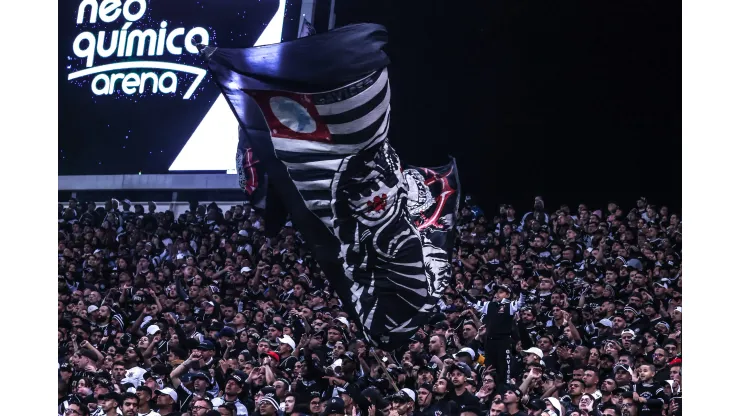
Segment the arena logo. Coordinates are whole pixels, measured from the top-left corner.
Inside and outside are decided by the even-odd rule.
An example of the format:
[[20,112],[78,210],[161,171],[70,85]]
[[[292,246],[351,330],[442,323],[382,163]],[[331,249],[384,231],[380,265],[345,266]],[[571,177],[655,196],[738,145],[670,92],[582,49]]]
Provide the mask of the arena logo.
[[[132,28],[133,24],[143,18],[147,11],[147,0],[83,0],[79,3],[76,25],[93,24],[104,24],[119,27],[109,32],[102,30],[95,33],[88,31],[81,32],[73,42],[73,51],[75,56],[84,60],[85,68],[68,74],[69,81],[88,76],[95,75],[91,82],[91,89],[94,95],[112,95],[119,91],[127,95],[148,93],[175,94],[178,90],[178,79],[176,71],[195,75],[195,79],[183,95],[183,99],[189,100],[206,75],[206,70],[202,68],[158,60],[132,60],[131,57],[161,57],[166,55],[174,57],[198,53],[195,43],[209,45],[210,33],[204,27],[168,27],[168,21],[162,21],[157,29],[149,28]],[[122,62],[96,65],[97,61],[113,58],[122,58]]]

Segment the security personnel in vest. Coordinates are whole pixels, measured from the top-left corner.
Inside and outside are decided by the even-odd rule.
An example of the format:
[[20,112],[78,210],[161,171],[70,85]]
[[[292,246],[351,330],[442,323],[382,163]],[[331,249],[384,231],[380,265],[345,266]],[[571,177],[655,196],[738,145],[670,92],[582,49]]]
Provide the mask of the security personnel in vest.
[[469,303],[480,313],[485,315],[482,319],[486,326],[485,359],[485,365],[494,367],[496,371],[496,385],[503,385],[508,384],[511,377],[511,363],[513,346],[512,334],[514,329],[513,322],[515,313],[524,305],[525,297],[522,290],[516,303],[509,300],[512,296],[512,289],[505,285],[499,285],[496,290],[495,298],[491,301]]

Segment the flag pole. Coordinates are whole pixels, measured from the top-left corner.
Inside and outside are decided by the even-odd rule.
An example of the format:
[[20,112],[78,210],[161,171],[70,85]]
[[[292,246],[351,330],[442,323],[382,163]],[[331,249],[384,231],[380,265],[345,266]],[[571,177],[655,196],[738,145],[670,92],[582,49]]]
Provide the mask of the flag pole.
[[399,392],[399,390],[383,361],[380,359],[375,350],[375,348],[371,348],[370,351],[373,355],[383,370],[390,382],[395,391],[395,392]]

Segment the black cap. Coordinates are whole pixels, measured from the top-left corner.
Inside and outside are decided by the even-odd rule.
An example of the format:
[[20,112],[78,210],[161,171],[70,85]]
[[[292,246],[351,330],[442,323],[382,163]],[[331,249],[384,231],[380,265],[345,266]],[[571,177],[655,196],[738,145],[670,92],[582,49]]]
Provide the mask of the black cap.
[[467,364],[459,362],[456,362],[450,366],[450,372],[451,372],[456,369],[460,370],[465,376],[466,377],[470,377],[471,375],[471,370],[469,366]]
[[199,344],[197,348],[197,349],[202,350],[214,350],[215,348],[214,344],[210,341],[209,340],[205,340]]
[[497,285],[497,290],[503,290],[511,294],[511,288],[509,286],[501,284],[503,285]]
[[341,398],[337,397],[333,397],[327,404],[324,412],[321,413],[321,416],[326,416],[337,413],[344,414],[345,403]]
[[211,384],[211,382],[210,377],[203,372],[199,371],[200,372],[196,372],[191,375],[191,380],[201,379],[207,382],[207,383]]
[[117,402],[119,406],[123,404],[123,398],[120,394],[113,392],[108,392],[110,393],[103,394],[99,396],[98,400],[107,400],[111,399],[116,401]]
[[433,328],[437,329],[441,329],[446,330],[450,328],[449,324],[445,321],[441,321],[433,325]]
[[229,380],[233,380],[241,387],[243,387],[245,382],[246,382],[247,376],[244,372],[240,371],[234,371],[227,377],[227,381]]

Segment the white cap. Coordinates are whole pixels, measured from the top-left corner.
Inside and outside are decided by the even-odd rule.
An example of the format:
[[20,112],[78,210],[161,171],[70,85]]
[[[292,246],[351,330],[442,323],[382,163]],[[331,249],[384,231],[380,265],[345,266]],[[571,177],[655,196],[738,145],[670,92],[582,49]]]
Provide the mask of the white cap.
[[246,237],[248,237],[248,232],[245,230],[240,230],[238,233],[238,235]]
[[522,352],[523,355],[529,354],[533,354],[537,355],[540,359],[542,359],[544,355],[542,350],[536,347],[532,347],[528,349],[523,351]]
[[176,403],[178,400],[178,396],[176,391],[169,387],[166,387],[159,390],[155,390],[155,393],[164,394],[169,395]]
[[350,325],[348,319],[344,317],[338,317],[340,318],[335,318],[334,321],[337,321],[343,324],[347,327],[349,328]]
[[408,388],[404,388],[400,390],[405,393],[408,396],[415,402],[416,400],[416,393],[412,390]]
[[185,254],[179,253],[178,253],[176,257],[177,260],[180,260],[185,258]]
[[622,331],[621,335],[629,334],[630,335],[634,338],[636,335],[634,331],[630,329],[626,329]]
[[296,345],[294,341],[291,337],[287,335],[283,335],[282,337],[278,338],[278,341],[281,343],[289,345],[292,349],[295,349]]
[[96,305],[90,305],[87,309],[87,313],[90,314],[91,314],[99,309]]
[[287,223],[286,221],[285,227],[291,227],[293,226],[292,221],[288,221]]
[[240,273],[246,273],[251,272],[252,269],[249,267],[246,266],[241,268]]
[[557,413],[563,415],[563,411],[562,406],[560,402],[557,398],[549,397],[545,400],[548,400],[553,407],[559,412]]
[[131,201],[128,199],[124,199],[123,202],[124,203],[128,205],[132,205]]
[[604,318],[599,321],[599,324],[603,325],[610,328],[613,326],[611,321],[608,319]]
[[159,326],[155,324],[153,324],[147,328],[147,335],[153,335],[160,331],[161,330]]
[[473,349],[466,347],[465,348],[461,348],[456,354],[454,354],[456,357],[462,354],[467,354],[472,358],[470,359],[474,359],[476,354],[475,353]]
[[166,238],[162,240],[162,242],[165,246],[169,246],[169,245],[173,244],[173,243],[172,239],[168,238]]

